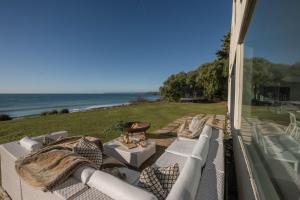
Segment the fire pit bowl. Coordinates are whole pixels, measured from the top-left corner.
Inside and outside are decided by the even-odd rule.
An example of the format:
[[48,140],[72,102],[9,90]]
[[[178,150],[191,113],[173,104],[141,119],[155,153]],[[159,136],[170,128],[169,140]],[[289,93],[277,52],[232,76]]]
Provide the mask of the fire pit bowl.
[[126,125],[124,129],[124,131],[129,132],[127,133],[131,133],[146,132],[150,127],[150,123],[144,122],[140,122],[134,121],[136,122],[130,122],[126,123]]

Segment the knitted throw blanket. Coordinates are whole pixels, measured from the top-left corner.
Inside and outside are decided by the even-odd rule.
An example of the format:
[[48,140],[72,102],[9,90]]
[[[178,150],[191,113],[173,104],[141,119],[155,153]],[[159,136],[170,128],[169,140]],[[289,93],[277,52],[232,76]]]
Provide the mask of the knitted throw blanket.
[[[49,191],[59,184],[63,182],[76,171],[79,167],[84,166],[88,166],[96,168],[95,164],[87,159],[78,155],[77,153],[72,152],[72,148],[76,145],[78,141],[81,137],[71,137],[69,138],[65,138],[59,141],[47,146],[40,150],[16,161],[15,166],[17,172],[24,181],[33,186],[40,188],[44,191]],[[94,138],[90,137],[85,138],[89,140],[94,142],[98,141]]]

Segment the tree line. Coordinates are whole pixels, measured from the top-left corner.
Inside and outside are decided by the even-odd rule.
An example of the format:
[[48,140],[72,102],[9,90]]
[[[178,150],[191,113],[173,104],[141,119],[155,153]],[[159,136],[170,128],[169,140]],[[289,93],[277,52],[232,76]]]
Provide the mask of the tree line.
[[[228,33],[223,36],[221,47],[216,53],[216,58],[211,62],[200,65],[197,69],[187,72],[182,72],[169,76],[160,88],[160,94],[164,100],[171,101],[178,101],[182,98],[195,97],[201,97],[208,100],[226,100],[227,97],[229,66],[230,33]],[[243,88],[243,99],[253,101],[253,100],[258,102],[262,87],[279,87],[283,85],[287,86],[292,85],[298,85],[300,89],[300,62],[292,64],[281,64],[275,63],[264,58],[257,57],[247,58],[244,59]]]
[[216,52],[216,58],[211,62],[200,65],[197,69],[187,72],[182,72],[174,74],[167,78],[167,79],[160,88],[160,94],[165,100],[170,101],[178,101],[182,98],[191,97],[202,97],[208,100],[212,100],[217,99],[223,100],[227,98],[227,93],[228,67],[230,40],[230,33],[228,33],[223,36],[221,48]]

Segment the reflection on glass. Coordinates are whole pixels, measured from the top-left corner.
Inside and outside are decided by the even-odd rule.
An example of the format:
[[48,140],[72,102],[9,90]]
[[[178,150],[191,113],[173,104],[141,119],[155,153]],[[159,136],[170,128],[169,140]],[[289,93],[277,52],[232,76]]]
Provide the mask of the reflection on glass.
[[298,21],[300,18],[300,1],[296,0],[288,0],[284,2],[277,0],[272,1],[271,5],[269,1],[260,1],[258,0],[252,21],[245,40],[245,52],[243,74],[243,98],[241,134],[251,160],[251,163],[260,194],[266,199],[299,199],[300,195],[300,108],[300,42],[299,38],[300,32],[300,25]]

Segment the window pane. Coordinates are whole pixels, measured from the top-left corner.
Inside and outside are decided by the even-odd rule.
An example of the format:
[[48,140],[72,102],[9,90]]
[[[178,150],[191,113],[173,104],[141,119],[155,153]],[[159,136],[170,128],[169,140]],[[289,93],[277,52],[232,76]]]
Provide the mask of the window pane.
[[284,1],[280,0],[266,1],[258,0],[256,6],[252,20],[245,39],[243,78],[243,97],[241,134],[250,158],[253,171],[260,194],[267,199],[299,199],[300,195],[300,169],[299,165],[300,157],[300,42],[300,26],[299,22],[300,16],[300,0],[288,0]]

